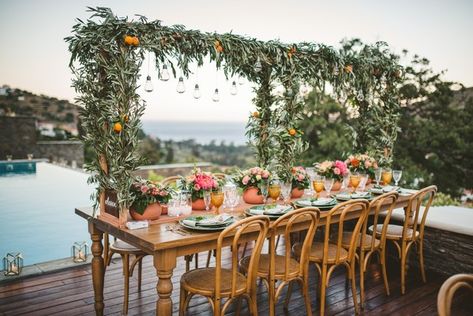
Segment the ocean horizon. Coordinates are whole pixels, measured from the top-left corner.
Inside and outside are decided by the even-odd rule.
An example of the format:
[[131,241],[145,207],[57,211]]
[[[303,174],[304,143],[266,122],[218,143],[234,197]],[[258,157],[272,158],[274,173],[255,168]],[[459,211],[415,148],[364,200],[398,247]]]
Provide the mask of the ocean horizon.
[[143,129],[146,134],[160,139],[165,141],[169,140],[178,141],[193,139],[200,144],[208,144],[214,141],[218,144],[225,141],[225,144],[244,145],[247,143],[247,139],[245,135],[245,130],[246,122],[196,122],[171,121],[149,120],[143,120],[142,125]]

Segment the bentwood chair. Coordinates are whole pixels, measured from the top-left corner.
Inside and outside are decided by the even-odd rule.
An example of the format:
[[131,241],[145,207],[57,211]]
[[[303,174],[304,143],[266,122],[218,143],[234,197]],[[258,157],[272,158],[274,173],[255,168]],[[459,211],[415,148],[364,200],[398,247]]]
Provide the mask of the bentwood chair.
[[[406,262],[408,257],[409,251],[414,244],[417,248],[422,279],[425,284],[426,278],[424,266],[423,253],[423,243],[425,223],[429,209],[432,203],[437,190],[437,186],[430,186],[421,190],[414,194],[409,198],[408,205],[405,209],[405,217],[403,225],[399,225],[389,224],[385,232],[386,239],[392,241],[396,247],[401,263],[401,294],[405,293]],[[383,232],[383,227],[379,225],[369,227],[369,231],[376,231],[377,237],[382,236]],[[421,215],[421,207],[424,202],[426,203]]]
[[178,181],[179,181],[183,178],[180,176],[171,176],[166,178],[161,181],[161,184],[167,186],[176,187]]
[[[351,200],[337,205],[329,211],[325,217],[326,222],[325,227],[325,234],[323,243],[316,243],[312,245],[309,256],[309,261],[314,262],[320,276],[319,282],[320,294],[320,315],[324,315],[325,309],[325,295],[329,282],[331,276],[335,268],[342,265],[347,269],[349,278],[351,281],[352,294],[356,313],[359,313],[357,298],[355,271],[355,266],[356,262],[355,257],[356,250],[364,223],[369,211],[369,201],[362,199],[357,200]],[[343,235],[343,228],[346,221],[353,219],[357,212],[358,214],[355,226],[351,235],[350,246],[347,251],[342,245]],[[293,246],[293,250],[296,256],[300,257],[303,249],[301,243],[297,243]],[[333,224],[338,225],[332,240],[330,233]]]
[[443,283],[439,291],[437,299],[437,307],[439,316],[451,316],[451,311],[452,299],[457,290],[461,288],[466,288],[471,291],[471,295],[473,299],[473,274],[458,274],[453,276],[452,276]]
[[[370,260],[375,252],[378,256],[382,270],[382,271],[385,290],[387,295],[390,295],[389,287],[386,269],[386,233],[394,207],[398,198],[398,193],[394,191],[383,194],[377,197],[370,202],[369,210],[372,212],[373,225],[377,226],[379,222],[381,226],[381,233],[379,239],[371,233],[367,233],[368,220],[371,216],[367,216],[363,224],[361,238],[356,246],[359,252],[358,259],[359,259],[360,277],[360,305],[363,306],[364,302],[364,275]],[[342,245],[347,251],[350,247],[352,232],[343,232]],[[384,220],[378,215],[383,214]]]
[[[108,246],[108,250],[104,262],[106,266],[109,266],[112,258],[113,254],[118,253],[121,257],[123,266],[124,284],[124,291],[123,314],[127,315],[128,311],[129,291],[129,279],[133,276],[133,272],[137,264],[138,266],[138,291],[141,292],[142,268],[142,260],[147,254],[141,250],[127,243],[117,239],[112,245]],[[130,256],[135,257],[134,258],[130,266]],[[108,245],[108,233],[105,240]]]
[[[256,289],[256,278],[257,268],[260,257],[261,250],[269,228],[269,218],[266,216],[254,216],[239,221],[231,225],[221,232],[217,240],[216,257],[216,267],[195,269],[184,273],[181,278],[180,285],[180,298],[179,315],[184,315],[190,300],[195,295],[200,295],[207,298],[213,310],[215,316],[223,315],[230,304],[235,300],[239,302],[244,297],[247,301],[251,315],[257,315]],[[242,235],[248,232],[256,234],[255,239],[255,245],[248,266],[248,272],[246,276],[239,272],[238,259],[238,246],[241,242]],[[224,244],[230,239],[232,256],[230,269],[222,267],[222,251]]]
[[[287,284],[288,288],[286,297],[285,306],[286,311],[291,295],[293,282],[297,282],[301,285],[302,292],[306,306],[306,315],[312,315],[312,312],[308,290],[308,266],[309,262],[308,257],[312,242],[316,231],[320,216],[320,211],[316,208],[303,208],[286,213],[271,224],[270,231],[269,253],[260,256],[257,272],[257,276],[263,280],[268,290],[269,296],[270,315],[275,315],[275,306],[282,291]],[[294,230],[293,228],[294,224],[303,221],[307,221],[309,226],[304,240],[302,246],[299,262],[291,257],[291,234]],[[278,229],[285,224],[284,233],[285,242],[284,255],[277,254],[275,243],[278,233]],[[250,263],[251,255],[240,259],[240,267],[244,272],[248,271],[248,267]],[[277,281],[281,282],[276,286]]]

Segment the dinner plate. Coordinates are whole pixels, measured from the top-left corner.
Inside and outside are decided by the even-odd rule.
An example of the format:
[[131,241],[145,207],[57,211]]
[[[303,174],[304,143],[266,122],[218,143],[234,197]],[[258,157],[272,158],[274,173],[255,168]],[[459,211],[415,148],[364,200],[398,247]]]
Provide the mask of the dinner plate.
[[327,200],[308,198],[307,199],[303,199],[297,200],[294,204],[299,207],[316,207],[320,209],[330,209],[334,207],[337,203],[337,199],[329,199],[333,201],[324,203],[323,202]]
[[[281,208],[281,212],[271,212],[271,205],[255,205],[245,210],[245,214],[249,216],[265,215],[271,218],[272,219],[276,219],[290,211],[293,210],[293,206],[286,206],[284,207],[280,205],[277,206]],[[256,214],[251,212],[251,210],[261,211],[263,210],[262,214]]]
[[356,194],[338,194],[334,197],[338,200],[343,201],[347,201],[353,199],[361,199],[372,200],[373,198],[371,194],[363,195],[358,194],[354,193]]
[[[199,221],[215,217],[220,215],[205,215],[203,216],[190,216],[186,218],[179,221],[180,225],[187,228],[195,230],[222,230],[224,229],[231,224],[234,223],[235,219],[233,217],[229,217],[229,218],[221,222],[215,223],[204,223],[206,222],[199,223]],[[197,221],[196,225],[193,225],[189,224],[189,221]]]

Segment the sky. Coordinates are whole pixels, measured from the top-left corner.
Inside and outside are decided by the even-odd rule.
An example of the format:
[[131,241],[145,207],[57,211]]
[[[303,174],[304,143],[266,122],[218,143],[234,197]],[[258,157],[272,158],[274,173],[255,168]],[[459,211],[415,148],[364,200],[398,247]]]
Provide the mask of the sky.
[[[7,84],[13,87],[72,101],[76,95],[71,85],[72,75],[68,67],[70,55],[63,39],[69,35],[76,18],[86,18],[90,15],[86,10],[87,6],[109,6],[118,16],[146,15],[149,20],[160,19],[165,25],[182,24],[191,29],[199,29],[203,31],[229,32],[258,38],[263,40],[278,39],[287,42],[312,41],[336,46],[341,39],[357,37],[370,44],[379,40],[386,41],[394,52],[400,53],[403,48],[430,59],[435,71],[448,70],[444,78],[460,82],[467,86],[473,86],[473,19],[469,16],[473,10],[473,1],[463,0],[411,0],[385,1],[379,0],[337,0],[327,1],[311,0],[299,1],[261,0],[222,0],[218,1],[200,0],[163,1],[159,0],[108,1],[76,0],[0,0],[0,85]],[[235,97],[228,92],[232,82],[225,79],[223,73],[217,73],[214,66],[209,64],[198,71],[197,75],[185,81],[186,91],[183,95],[176,92],[177,79],[159,83],[156,71],[151,63],[151,75],[154,85],[154,91],[148,94],[141,88],[139,92],[148,104],[143,119],[191,121],[245,121],[252,110],[252,85],[248,82],[238,86],[238,93]],[[199,83],[203,97],[196,101],[192,96],[194,83]],[[220,91],[220,102],[214,102],[210,99],[216,86]],[[142,72],[142,86],[147,74],[148,63],[144,61]]]

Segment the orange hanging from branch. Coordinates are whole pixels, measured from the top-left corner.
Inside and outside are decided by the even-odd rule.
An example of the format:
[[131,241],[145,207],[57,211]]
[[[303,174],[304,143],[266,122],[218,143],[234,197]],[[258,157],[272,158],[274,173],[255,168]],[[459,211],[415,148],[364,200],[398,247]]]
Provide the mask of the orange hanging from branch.
[[292,129],[288,129],[290,130],[288,131],[291,136],[295,136],[297,132],[296,131],[293,127]]
[[124,38],[124,43],[129,46],[133,45],[134,43],[134,37],[129,35],[126,35]]
[[122,124],[118,122],[116,122],[113,127],[114,132],[116,133],[120,133],[122,130]]

